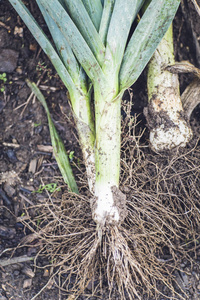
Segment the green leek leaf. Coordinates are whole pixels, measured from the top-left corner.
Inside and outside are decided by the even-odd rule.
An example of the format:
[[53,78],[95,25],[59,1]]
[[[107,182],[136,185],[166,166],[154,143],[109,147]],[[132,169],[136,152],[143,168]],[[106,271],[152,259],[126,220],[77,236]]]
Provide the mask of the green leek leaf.
[[136,81],[150,59],[157,47],[170,25],[174,17],[180,3],[180,0],[152,0],[150,4],[141,19],[132,36],[125,53],[120,71],[120,90],[124,90],[132,85]]
[[110,74],[116,73],[118,75],[119,70],[123,56],[131,26],[137,14],[141,7],[144,0],[116,0],[114,6],[113,12],[111,18],[107,36],[106,47],[105,63],[103,66],[103,71],[107,73],[104,69],[109,70]]
[[[98,62],[89,46],[82,36],[74,23],[62,6],[57,0],[40,0],[42,5],[43,5],[47,12],[52,18],[60,29],[67,40],[71,48],[75,54],[78,60],[91,80],[94,81],[101,77],[101,78],[105,77]],[[104,49],[99,49],[100,52]]]
[[101,0],[82,0],[83,3],[94,25],[97,31],[99,31],[100,21],[101,23],[102,12],[103,10]]
[[71,191],[78,194],[78,188],[74,177],[64,145],[61,139],[58,134],[56,129],[52,121],[48,107],[44,97],[35,83],[31,82],[28,80],[26,80],[27,84],[43,106],[47,114],[49,127],[50,131],[51,140],[55,157],[59,167],[61,173],[65,182],[69,187]]
[[107,36],[109,26],[111,17],[112,15],[114,5],[115,1],[116,0],[105,0],[103,9],[101,21],[100,25],[99,34],[103,43],[105,44]]
[[9,1],[27,26],[43,50],[47,55],[50,59],[55,68],[64,84],[68,88],[69,92],[74,90],[76,88],[74,84],[73,80],[70,75],[60,58],[52,45],[46,36],[28,10],[21,0],[15,1],[17,0],[9,0]]
[[74,82],[78,82],[77,81],[79,77],[80,66],[75,57],[66,39],[64,38],[62,33],[52,18],[48,15],[46,11],[41,4],[41,0],[36,0],[37,3],[43,15],[47,25],[53,38],[55,44],[58,52],[63,62]]
[[71,1],[67,0],[64,0],[65,5],[67,9],[66,8],[66,13],[69,13],[68,14],[73,21],[79,31],[87,44],[89,46],[100,65],[103,61],[104,56],[105,48],[93,23],[86,9],[81,0],[75,0]]

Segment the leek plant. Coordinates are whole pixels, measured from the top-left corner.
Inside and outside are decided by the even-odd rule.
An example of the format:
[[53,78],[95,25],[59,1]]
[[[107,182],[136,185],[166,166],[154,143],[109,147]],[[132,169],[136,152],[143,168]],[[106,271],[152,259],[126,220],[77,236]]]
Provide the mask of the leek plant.
[[178,74],[172,73],[165,68],[175,64],[173,45],[173,35],[172,24],[160,43],[148,65],[148,72],[147,81],[149,102],[148,107],[144,109],[150,131],[150,136],[149,138],[152,149],[156,151],[170,150],[175,147],[180,146],[185,147],[192,137],[192,131],[185,113],[183,107],[180,95],[179,86]]
[[[54,41],[55,48],[51,43],[21,0],[8,0],[12,5],[34,36],[55,67],[59,75],[69,92],[71,104],[86,167],[90,190],[94,195],[91,200],[92,214],[98,228],[102,228],[105,224],[119,224],[126,217],[124,197],[119,190],[120,160],[120,145],[121,101],[124,91],[132,85],[137,79],[147,64],[170,25],[179,6],[181,0],[152,0],[133,32],[131,28],[145,0],[36,0]],[[94,101],[95,115],[93,122],[92,101]]]

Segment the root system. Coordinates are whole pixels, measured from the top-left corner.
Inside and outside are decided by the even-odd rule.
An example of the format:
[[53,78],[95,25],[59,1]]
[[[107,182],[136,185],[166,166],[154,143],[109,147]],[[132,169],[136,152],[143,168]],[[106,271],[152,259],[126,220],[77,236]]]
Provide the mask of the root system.
[[[129,116],[127,111],[127,117],[124,121],[122,145],[122,157],[121,188],[127,199],[127,215],[123,223],[118,226],[104,226],[101,236],[92,217],[89,199],[91,195],[79,196],[67,192],[62,195],[62,199],[58,199],[55,195],[47,197],[46,201],[34,207],[34,219],[31,215],[32,207],[26,210],[27,217],[26,226],[33,231],[32,238],[39,240],[40,248],[37,257],[42,256],[48,257],[52,268],[52,276],[55,282],[63,292],[78,297],[83,294],[89,297],[98,296],[103,299],[155,299],[163,290],[159,287],[164,284],[167,288],[170,299],[186,299],[186,296],[177,284],[174,275],[174,270],[179,268],[180,261],[183,257],[191,261],[199,238],[200,218],[200,207],[199,203],[200,189],[199,183],[200,173],[199,161],[200,157],[200,144],[198,138],[194,139],[186,149],[176,149],[168,153],[155,154],[139,141],[143,135],[138,130],[136,119]],[[31,236],[27,236],[23,244],[29,244]]]

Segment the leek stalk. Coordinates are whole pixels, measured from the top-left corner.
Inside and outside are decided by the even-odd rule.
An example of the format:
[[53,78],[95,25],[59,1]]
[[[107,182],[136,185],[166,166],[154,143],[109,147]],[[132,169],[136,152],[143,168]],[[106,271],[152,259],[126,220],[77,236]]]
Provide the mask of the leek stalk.
[[149,138],[152,149],[156,151],[170,150],[171,149],[178,146],[185,146],[192,137],[192,131],[185,115],[180,96],[178,76],[177,74],[173,74],[166,70],[166,67],[175,63],[173,49],[173,37],[172,24],[160,43],[148,65],[148,80],[147,80],[149,104],[147,109],[144,110],[150,130],[150,136]]
[[[69,92],[84,158],[90,183],[90,189],[93,193],[94,186],[94,197],[91,201],[92,215],[97,224],[101,227],[106,223],[110,224],[122,222],[126,214],[125,203],[121,200],[125,198],[119,190],[120,160],[120,126],[121,122],[120,109],[123,92],[135,82],[145,67],[172,21],[181,0],[152,0],[150,4],[130,38],[129,37],[131,27],[145,0],[94,0],[36,0],[45,19],[54,40],[57,45],[57,50],[55,50],[21,0],[9,0],[49,57],[67,88]],[[91,102],[91,85],[94,92],[95,118],[95,126],[92,119]]]

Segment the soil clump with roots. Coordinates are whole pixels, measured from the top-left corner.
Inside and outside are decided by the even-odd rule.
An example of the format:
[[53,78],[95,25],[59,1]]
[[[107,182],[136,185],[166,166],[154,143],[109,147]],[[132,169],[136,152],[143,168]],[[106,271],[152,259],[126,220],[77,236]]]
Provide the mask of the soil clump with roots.
[[[75,130],[74,122],[64,87],[48,59],[41,50],[28,30],[23,24],[8,1],[0,0],[0,39],[2,48],[18,51],[17,69],[7,75],[7,83],[1,81],[1,87],[6,90],[0,94],[1,132],[1,190],[12,193],[10,198],[0,199],[0,227],[1,231],[0,244],[1,262],[15,260],[15,264],[1,267],[0,282],[0,298],[15,299],[56,299],[78,300],[139,299],[146,300],[187,299],[196,300],[200,299],[200,289],[199,280],[200,276],[199,217],[200,210],[199,203],[200,189],[199,180],[200,142],[200,105],[195,110],[190,120],[195,137],[186,148],[175,149],[170,152],[154,153],[149,149],[146,122],[142,114],[143,109],[147,104],[145,70],[133,87],[133,106],[123,103],[122,141],[120,190],[126,197],[126,219],[117,227],[104,226],[101,234],[92,218],[90,203],[91,195],[88,190],[85,171],[82,167],[81,152]],[[78,179],[81,197],[66,191],[67,187],[61,187],[66,193],[59,192],[38,194],[34,193],[42,183],[58,182],[59,187],[63,184],[58,168],[52,153],[46,150],[50,145],[50,139],[46,116],[38,101],[29,101],[30,90],[25,83],[27,76],[35,82],[41,80],[40,87],[45,94],[57,128],[67,150],[75,156],[72,165]],[[174,21],[175,29],[175,52],[177,61],[188,61],[200,68],[199,27],[199,16],[196,12],[191,1],[183,0]],[[30,10],[46,31],[45,25],[38,8],[33,1],[26,1]],[[194,77],[181,74],[180,78],[181,94]],[[24,287],[25,281],[30,278],[25,271],[26,266],[35,274],[31,285]],[[188,279],[188,286],[184,287],[178,279],[177,274]],[[29,170],[32,161],[38,163],[34,172]],[[18,259],[25,256],[30,262],[19,263]],[[15,34],[15,27],[22,30],[23,35]],[[133,111],[141,115],[136,118],[132,116]],[[126,91],[125,100],[127,95],[131,91]],[[45,277],[46,270],[50,272]],[[42,150],[37,147],[43,145]]]
[[[160,299],[165,296],[160,286],[166,285],[166,297],[173,297],[170,299],[187,299],[186,292],[178,285],[174,271],[179,269],[180,262],[184,257],[192,266],[199,239],[200,217],[200,207],[199,202],[200,188],[199,184],[200,174],[199,160],[200,156],[200,146],[198,130],[193,132],[195,136],[190,144],[185,148],[179,148],[172,151],[158,154],[151,151],[143,141],[143,133],[136,117],[131,116],[128,105],[125,109],[125,117],[122,126],[121,189],[127,199],[127,216],[120,226],[105,226],[102,230],[101,234],[92,218],[90,203],[90,194],[87,189],[82,190],[80,197],[66,191],[60,198],[55,194],[47,197],[45,203],[34,206],[34,218],[32,214],[33,207],[26,208],[27,221],[23,222],[33,233],[24,239],[23,246],[34,240],[40,245],[35,261],[37,266],[37,257],[43,256],[48,257],[52,271],[51,277],[63,293],[79,297],[84,293],[90,300],[92,296],[102,299]],[[105,283],[109,287],[105,293]]]

